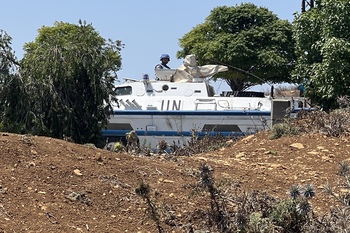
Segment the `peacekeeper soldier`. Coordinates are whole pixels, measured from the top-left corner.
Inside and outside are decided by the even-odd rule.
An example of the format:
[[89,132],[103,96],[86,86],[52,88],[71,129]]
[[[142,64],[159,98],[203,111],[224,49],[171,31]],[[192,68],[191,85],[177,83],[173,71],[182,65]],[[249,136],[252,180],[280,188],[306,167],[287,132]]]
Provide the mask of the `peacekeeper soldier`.
[[172,69],[167,65],[170,60],[170,56],[167,54],[162,54],[160,57],[160,59],[161,63],[156,65],[155,69]]

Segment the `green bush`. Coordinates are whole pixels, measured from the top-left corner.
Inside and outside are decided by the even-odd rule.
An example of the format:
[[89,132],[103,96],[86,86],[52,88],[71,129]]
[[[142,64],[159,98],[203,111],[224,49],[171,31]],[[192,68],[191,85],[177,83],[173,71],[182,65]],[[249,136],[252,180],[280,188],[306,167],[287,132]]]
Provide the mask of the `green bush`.
[[269,135],[269,139],[276,139],[280,138],[284,136],[297,135],[299,134],[299,128],[293,125],[289,122],[285,123],[279,123],[274,125],[271,130]]

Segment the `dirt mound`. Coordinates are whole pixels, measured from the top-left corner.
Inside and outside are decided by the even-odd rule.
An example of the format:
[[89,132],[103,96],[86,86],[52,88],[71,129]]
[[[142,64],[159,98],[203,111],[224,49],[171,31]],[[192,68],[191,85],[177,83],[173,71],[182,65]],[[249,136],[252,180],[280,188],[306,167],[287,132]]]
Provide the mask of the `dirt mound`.
[[339,182],[337,174],[340,161],[349,160],[350,138],[328,138],[321,135],[307,135],[281,138],[276,140],[268,140],[267,133],[260,133],[243,139],[229,147],[209,153],[195,155],[190,157],[157,155],[144,157],[106,151],[86,145],[79,145],[65,141],[50,138],[2,133],[0,137],[1,158],[0,181],[0,232],[157,232],[157,226],[146,211],[147,206],[142,198],[135,193],[135,189],[140,186],[141,181],[150,186],[153,203],[162,204],[163,215],[167,219],[160,224],[165,232],[187,232],[184,224],[192,213],[206,206],[208,198],[205,194],[194,195],[192,186],[198,182],[197,172],[202,163],[209,164],[214,170],[215,180],[231,179],[237,181],[243,190],[251,191],[256,190],[265,191],[275,197],[287,198],[289,188],[293,185],[313,184],[316,190],[316,196],[312,201],[313,211],[321,214],[329,211],[330,206],[334,204],[330,196],[321,191],[325,183],[335,184]]

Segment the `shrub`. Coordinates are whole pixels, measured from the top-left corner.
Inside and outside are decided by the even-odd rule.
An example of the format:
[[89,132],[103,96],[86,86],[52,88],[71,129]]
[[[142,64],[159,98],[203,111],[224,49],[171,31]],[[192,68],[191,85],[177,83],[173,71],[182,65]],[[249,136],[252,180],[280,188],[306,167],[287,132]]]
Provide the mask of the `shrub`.
[[299,133],[299,128],[295,126],[289,122],[284,122],[286,123],[279,123],[274,125],[271,130],[269,135],[269,139],[277,139],[286,136],[294,135],[298,135]]

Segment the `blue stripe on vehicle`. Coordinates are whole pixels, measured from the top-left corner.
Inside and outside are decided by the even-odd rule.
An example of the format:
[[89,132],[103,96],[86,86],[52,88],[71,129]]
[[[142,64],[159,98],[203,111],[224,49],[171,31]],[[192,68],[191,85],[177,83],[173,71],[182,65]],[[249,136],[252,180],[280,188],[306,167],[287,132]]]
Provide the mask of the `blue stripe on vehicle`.
[[180,116],[178,115],[189,116],[197,116],[195,115],[204,116],[241,116],[239,115],[245,116],[249,115],[250,116],[269,116],[271,115],[271,111],[248,110],[246,111],[229,110],[219,111],[207,111],[203,110],[191,111],[185,111],[181,110],[175,111],[168,111],[146,110],[120,110],[122,111],[115,110],[117,111],[113,111],[114,115],[175,115]]
[[[188,136],[186,137],[192,136],[192,132],[188,131],[184,131],[180,132],[176,131],[153,131],[135,130],[136,134],[139,136]],[[215,136],[219,135],[226,136],[241,136],[246,135],[252,133],[232,132],[221,132],[223,131],[218,132],[212,131],[208,131],[210,132],[197,132],[196,135],[203,137],[207,135],[210,136]],[[130,130],[102,130],[102,135],[106,137],[113,137],[111,136],[119,137],[123,137],[127,135],[125,134],[130,132]]]

